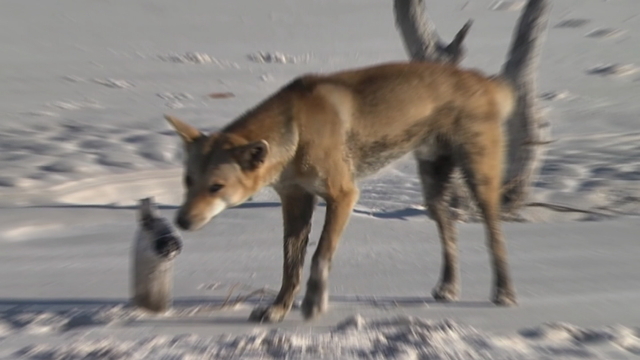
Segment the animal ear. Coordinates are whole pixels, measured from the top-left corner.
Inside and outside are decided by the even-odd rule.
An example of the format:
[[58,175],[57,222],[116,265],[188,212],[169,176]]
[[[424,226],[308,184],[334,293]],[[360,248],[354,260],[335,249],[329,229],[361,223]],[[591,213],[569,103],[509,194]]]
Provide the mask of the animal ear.
[[164,115],[165,119],[169,122],[176,132],[181,137],[185,144],[191,143],[202,136],[205,136],[202,132],[190,125],[182,121],[175,117],[168,115]]
[[139,210],[138,219],[143,228],[149,229],[153,226],[154,219],[157,215],[157,209],[155,205],[152,197],[148,197],[140,200],[139,205]]
[[269,151],[269,146],[267,142],[263,140],[254,142],[240,146],[233,149],[234,153],[234,157],[243,170],[254,170],[263,164]]

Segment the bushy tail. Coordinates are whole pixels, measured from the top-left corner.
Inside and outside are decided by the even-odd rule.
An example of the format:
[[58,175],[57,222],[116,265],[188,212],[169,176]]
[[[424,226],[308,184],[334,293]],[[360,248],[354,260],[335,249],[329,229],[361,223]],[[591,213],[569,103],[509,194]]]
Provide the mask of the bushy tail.
[[513,39],[507,60],[503,67],[501,76],[511,84],[520,98],[523,92],[535,89],[535,76],[541,53],[541,48],[546,36],[548,26],[549,16],[550,0],[530,0],[520,19],[517,31]]
[[508,55],[508,59],[503,68],[501,77],[505,79],[514,90],[515,100],[515,106],[506,124],[506,131],[508,139],[506,157],[506,168],[503,186],[503,210],[509,212],[519,209],[527,199],[531,182],[534,176],[539,170],[544,149],[541,145],[545,144],[548,140],[548,125],[541,116],[537,103],[536,74],[541,52],[542,45],[545,40],[549,19],[551,0],[529,0],[527,5],[521,17]]

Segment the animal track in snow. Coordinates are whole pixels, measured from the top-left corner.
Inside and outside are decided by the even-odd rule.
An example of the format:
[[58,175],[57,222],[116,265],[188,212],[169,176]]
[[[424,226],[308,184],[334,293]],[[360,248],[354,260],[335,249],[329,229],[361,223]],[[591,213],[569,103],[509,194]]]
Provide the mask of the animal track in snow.
[[591,21],[592,20],[588,19],[572,18],[574,19],[566,19],[561,21],[553,27],[556,28],[577,28],[582,27],[591,22]]
[[56,117],[60,115],[56,113],[49,111],[26,111],[28,112],[23,112],[24,115],[41,117],[46,116]]
[[562,90],[564,91],[549,91],[541,93],[539,97],[543,100],[552,101],[567,99],[572,99],[576,97],[568,91],[566,90]]
[[637,72],[638,68],[632,64],[601,64],[588,69],[587,73],[591,75],[612,76],[624,76],[632,74]]
[[84,82],[87,80],[83,78],[78,76],[70,75],[66,75],[68,76],[63,76],[63,79],[70,82],[77,83]]
[[129,81],[123,80],[109,78],[103,79],[96,79],[98,78],[91,80],[94,82],[98,84],[103,85],[110,88],[125,89],[132,88],[136,86]]
[[125,89],[135,87],[134,84],[126,80],[117,79],[109,78],[94,78],[89,80],[81,77],[72,75],[68,75],[63,77],[64,80],[74,83],[81,83],[89,81],[108,87],[113,88]]
[[620,29],[612,28],[598,28],[589,32],[585,35],[586,37],[595,38],[613,38],[621,35],[625,33],[625,31]]
[[190,100],[194,98],[189,94],[187,93],[176,93],[164,92],[166,93],[161,93],[155,94],[159,97],[164,100],[178,101],[179,100]]
[[258,63],[270,63],[289,64],[308,63],[310,59],[310,55],[306,54],[297,56],[285,54],[280,52],[266,52],[261,51],[247,55],[247,57],[250,61]]
[[94,100],[89,99],[84,101],[58,101],[52,102],[47,104],[48,106],[63,110],[77,110],[85,108],[100,109],[104,108]]
[[[7,164],[0,178],[0,192],[11,192],[18,188],[31,188],[58,184],[62,181],[76,180],[99,174],[119,173],[125,170],[139,170],[163,168],[169,165],[176,167],[179,163],[179,156],[182,150],[173,132],[167,136],[155,131],[143,131],[124,127],[104,126],[90,121],[86,123],[66,123],[49,126],[38,124],[0,133],[0,160]],[[23,141],[26,135],[32,136],[32,141]],[[78,106],[70,107],[65,104],[63,108],[70,109],[80,108]]]
[[511,1],[501,0],[497,0],[492,3],[489,7],[490,10],[497,11],[515,11],[519,10],[523,8],[525,3],[524,1],[515,0]]
[[187,64],[214,64],[224,68],[230,67],[235,68],[239,68],[239,65],[233,62],[228,61],[224,60],[219,60],[205,53],[193,52],[187,52],[183,54],[172,53],[165,55],[159,55],[158,58],[163,61],[167,62]]
[[161,93],[155,94],[160,98],[166,101],[165,106],[172,109],[177,109],[185,107],[183,101],[187,100],[191,100],[194,98],[190,94],[186,93],[176,93],[164,92],[166,93]]
[[264,82],[270,82],[274,80],[274,77],[270,74],[264,74],[260,76],[260,80]]

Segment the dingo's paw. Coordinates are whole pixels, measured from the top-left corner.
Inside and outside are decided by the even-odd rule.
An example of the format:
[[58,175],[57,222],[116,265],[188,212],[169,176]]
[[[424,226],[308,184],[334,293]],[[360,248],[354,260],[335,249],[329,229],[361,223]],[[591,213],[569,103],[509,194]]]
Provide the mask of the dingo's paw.
[[510,289],[496,289],[492,298],[493,303],[499,306],[505,306],[509,307],[517,305],[516,295],[514,290]]
[[315,318],[326,311],[328,307],[328,293],[324,284],[317,282],[307,284],[307,291],[301,306],[302,314],[307,321]]
[[439,302],[451,302],[459,300],[459,289],[457,285],[453,284],[447,284],[441,283],[432,290],[432,295],[435,300]]
[[249,321],[263,323],[263,322],[272,323],[281,322],[290,311],[280,306],[275,305],[271,305],[266,307],[260,306],[254,308],[249,317]]

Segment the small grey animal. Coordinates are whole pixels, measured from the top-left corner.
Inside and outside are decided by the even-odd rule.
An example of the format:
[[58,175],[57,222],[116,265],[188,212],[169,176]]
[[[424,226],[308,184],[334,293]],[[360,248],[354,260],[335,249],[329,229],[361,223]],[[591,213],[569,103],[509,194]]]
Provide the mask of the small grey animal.
[[138,217],[139,226],[133,247],[132,286],[132,299],[133,305],[158,313],[164,312],[170,308],[172,303],[172,294],[174,259],[182,250],[182,238],[170,221],[160,216],[152,198],[140,199]]

